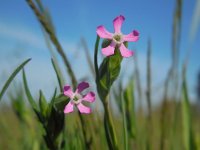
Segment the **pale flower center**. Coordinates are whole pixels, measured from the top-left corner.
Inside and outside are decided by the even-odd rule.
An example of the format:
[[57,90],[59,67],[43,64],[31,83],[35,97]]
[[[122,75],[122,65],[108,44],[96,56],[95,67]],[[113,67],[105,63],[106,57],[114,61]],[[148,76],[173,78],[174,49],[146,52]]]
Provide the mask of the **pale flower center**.
[[122,34],[121,34],[117,33],[119,34],[114,34],[113,36],[113,40],[116,44],[120,44],[124,41],[123,40]]
[[77,93],[76,93],[72,99],[72,102],[76,104],[79,104],[81,102],[82,96],[83,95],[81,95]]

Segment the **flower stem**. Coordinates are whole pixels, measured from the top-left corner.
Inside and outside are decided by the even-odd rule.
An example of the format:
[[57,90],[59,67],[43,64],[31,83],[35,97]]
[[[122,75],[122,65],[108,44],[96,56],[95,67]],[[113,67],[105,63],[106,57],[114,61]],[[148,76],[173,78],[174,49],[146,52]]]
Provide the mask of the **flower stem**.
[[[119,148],[118,149],[118,144],[115,131],[113,124],[113,121],[111,116],[111,112],[109,111],[108,100],[108,95],[103,102],[105,112],[104,115],[105,132],[107,133],[107,135],[111,135],[106,137],[107,139],[107,141],[109,145],[109,149],[111,149],[110,147],[110,143],[109,141],[113,142],[112,143],[112,150],[118,150]],[[106,132],[111,132],[109,133]]]
[[99,76],[98,63],[98,50],[100,38],[101,37],[97,36],[95,44],[95,48],[94,59],[94,64],[96,76],[96,80],[98,81],[99,80]]
[[[103,99],[102,97],[101,100],[102,100],[105,112],[104,115],[104,125],[106,136],[107,141],[109,149],[112,150],[117,150],[119,149],[118,146],[115,130],[114,128],[112,119],[111,114],[109,110],[108,103],[108,96],[107,96]],[[99,84],[99,77],[98,60],[98,50],[100,38],[101,37],[97,36],[95,44],[94,60],[94,64],[96,76],[96,83]]]

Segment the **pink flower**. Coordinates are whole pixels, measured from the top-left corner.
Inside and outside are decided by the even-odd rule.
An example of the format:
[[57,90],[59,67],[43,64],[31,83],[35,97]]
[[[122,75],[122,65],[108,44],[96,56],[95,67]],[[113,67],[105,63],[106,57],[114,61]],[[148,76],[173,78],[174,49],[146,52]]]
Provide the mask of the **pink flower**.
[[74,108],[74,105],[76,105],[78,109],[81,113],[85,113],[87,114],[91,113],[91,108],[87,107],[82,104],[82,101],[93,102],[95,101],[95,94],[92,92],[90,92],[85,95],[81,95],[81,92],[85,89],[89,87],[89,84],[86,82],[81,82],[78,86],[75,92],[74,93],[69,85],[64,86],[64,95],[65,95],[70,98],[70,99],[69,103],[65,106],[64,113],[69,113],[73,112]]
[[123,21],[124,23],[125,17],[121,15],[117,17],[113,20],[113,22],[115,33],[111,33],[107,31],[105,27],[103,26],[102,25],[97,27],[97,31],[96,31],[99,37],[107,39],[112,40],[111,44],[107,47],[106,48],[102,48],[102,53],[106,56],[108,56],[113,55],[115,50],[116,46],[119,47],[120,52],[123,57],[129,57],[133,55],[133,51],[128,50],[123,43],[124,42],[128,41],[135,42],[139,39],[139,32],[137,30],[133,30],[132,32],[127,35],[122,34],[121,32],[121,28]]

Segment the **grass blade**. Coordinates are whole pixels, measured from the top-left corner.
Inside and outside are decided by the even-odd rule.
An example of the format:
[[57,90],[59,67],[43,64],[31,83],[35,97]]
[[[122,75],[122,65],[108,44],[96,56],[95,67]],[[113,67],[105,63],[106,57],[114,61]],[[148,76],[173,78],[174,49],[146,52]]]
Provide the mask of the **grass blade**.
[[150,38],[148,42],[147,55],[147,79],[146,77],[147,84],[147,88],[146,95],[147,101],[148,113],[146,125],[146,128],[148,132],[147,133],[147,145],[151,146],[148,148],[151,149],[152,149],[152,146],[149,144],[152,143],[152,137],[154,132],[151,130],[153,129],[152,126],[153,126],[152,123],[152,108],[151,103],[152,99],[151,98],[152,93],[151,86],[152,82],[151,78],[152,80],[151,73],[151,55],[152,51],[151,46],[151,41]]
[[95,73],[93,64],[90,56],[89,51],[86,40],[83,38],[81,39],[81,43],[83,47],[87,60],[90,70],[93,75],[94,77],[95,75]]
[[[136,122],[135,109],[135,105],[134,88],[134,80],[132,78],[129,80],[129,84],[127,85],[125,91],[124,89],[123,97],[124,105],[126,113],[125,115],[126,115],[127,124],[127,128],[129,135],[130,138],[135,139],[136,137]],[[123,104],[122,105],[123,107]]]
[[63,85],[61,75],[58,68],[57,64],[55,63],[53,59],[51,59],[52,64],[57,77],[58,83],[59,83],[59,87],[61,92],[63,91]]
[[182,121],[183,125],[183,134],[184,146],[185,150],[193,150],[197,149],[195,147],[192,130],[192,126],[191,122],[192,120],[191,115],[190,104],[189,99],[187,86],[185,74],[186,72],[186,68],[183,68],[183,75],[182,73],[183,77],[182,90],[182,115],[183,123]]
[[195,7],[192,17],[192,19],[190,27],[190,34],[189,39],[190,37],[190,43],[192,44],[194,41],[196,37],[198,32],[197,32],[200,25],[200,8],[199,10],[200,6],[200,1],[197,0],[196,3],[196,5],[194,5]]
[[136,84],[138,94],[139,104],[139,108],[142,112],[142,89],[140,77],[140,73],[138,65],[138,59],[137,52],[135,52],[134,57],[135,70],[133,71],[135,72]]
[[39,104],[40,111],[43,117],[47,117],[48,113],[48,105],[45,97],[42,91],[40,90]]
[[25,90],[25,92],[27,96],[28,100],[32,107],[36,112],[39,112],[39,110],[36,103],[33,98],[32,96],[29,88],[27,82],[25,71],[23,69],[23,79]]
[[123,118],[123,122],[124,136],[124,149],[127,150],[128,150],[128,140],[127,129],[126,114],[126,109],[125,111],[126,107],[125,109],[124,99],[122,95],[121,98],[122,110]]
[[0,93],[0,102],[6,90],[12,81],[19,72],[31,59],[27,59],[27,60],[23,62],[20,66],[15,69],[14,71],[10,76],[4,85]]
[[46,19],[43,15],[38,9],[35,5],[35,3],[31,0],[26,0],[26,1],[35,14],[38,20],[44,29],[48,34],[50,39],[51,39],[52,42],[55,46],[57,50],[57,51],[61,57],[63,61],[66,66],[67,72],[69,75],[70,76],[73,87],[74,88],[76,87],[77,81],[73,71],[70,63],[57,37],[52,29],[52,28],[48,23],[46,20]]
[[151,78],[151,42],[149,39],[148,43],[147,56],[147,89],[146,93],[147,99],[148,110],[149,122],[151,122],[151,112],[152,114],[151,105],[151,100],[152,102],[151,98],[151,94],[152,96],[151,91],[151,81],[152,83]]

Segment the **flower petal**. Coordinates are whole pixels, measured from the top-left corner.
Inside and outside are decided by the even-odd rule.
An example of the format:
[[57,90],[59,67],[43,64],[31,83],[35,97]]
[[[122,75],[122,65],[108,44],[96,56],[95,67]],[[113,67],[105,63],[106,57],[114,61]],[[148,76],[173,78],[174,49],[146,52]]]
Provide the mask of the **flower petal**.
[[84,101],[90,102],[94,102],[95,100],[95,93],[91,92],[87,93],[83,98]]
[[80,83],[79,83],[76,91],[78,92],[76,93],[80,93],[85,89],[89,87],[89,84],[86,82],[82,82]]
[[108,32],[105,28],[104,26],[98,26],[97,29],[96,33],[97,31],[97,33],[101,38],[112,39],[112,33]]
[[87,114],[91,113],[91,108],[85,106],[81,103],[80,102],[77,106],[80,112],[82,113],[86,113]]
[[73,98],[73,93],[70,86],[69,85],[65,85],[67,86],[64,86],[64,95],[68,96],[69,98]]
[[125,17],[121,15],[117,17],[113,20],[114,30],[115,28],[115,33],[120,33],[121,32],[121,28],[123,21],[124,23]]
[[102,48],[102,51],[103,55],[108,56],[115,54],[114,53],[115,47],[116,45],[113,41],[108,47],[104,48]]
[[133,51],[128,50],[123,43],[119,46],[121,47],[119,48],[122,56],[125,57],[129,57],[133,55]]
[[139,32],[136,30],[134,30],[134,31],[127,35],[123,35],[123,40],[125,41],[129,41],[136,42],[139,38]]
[[65,106],[64,113],[69,113],[73,112],[73,107],[74,105],[71,101]]

